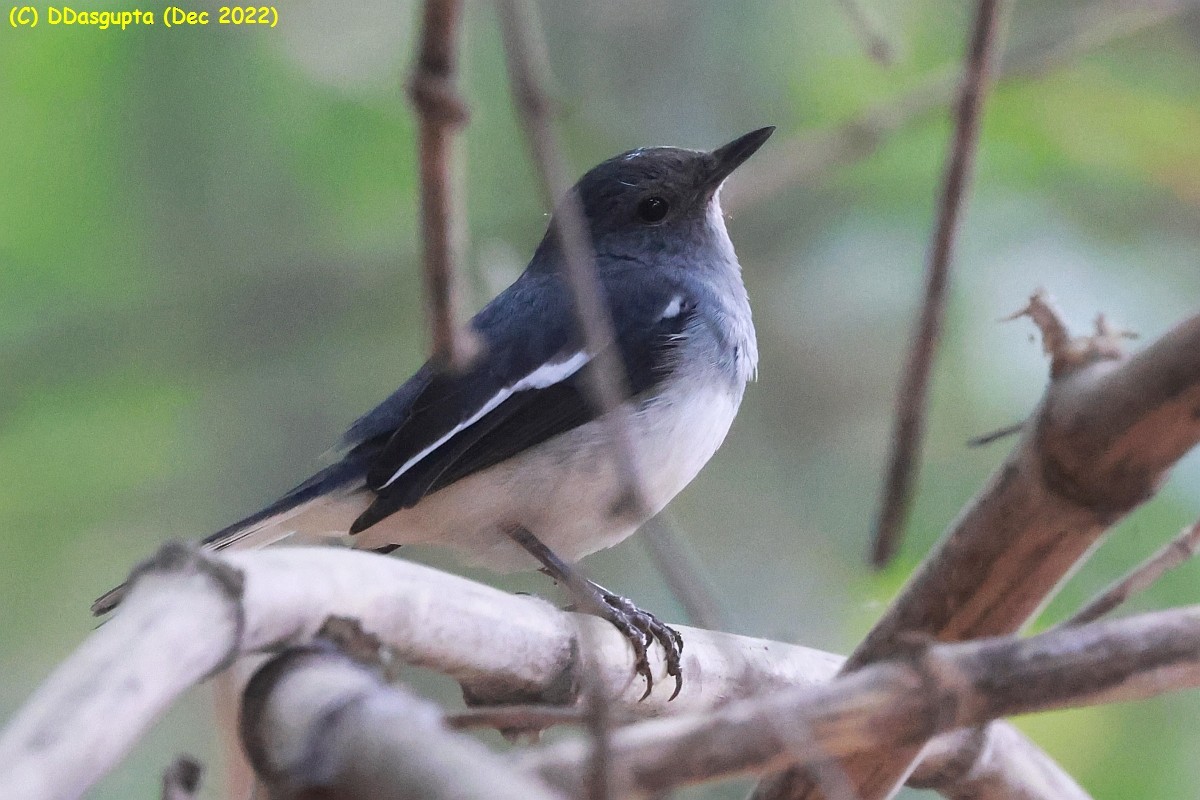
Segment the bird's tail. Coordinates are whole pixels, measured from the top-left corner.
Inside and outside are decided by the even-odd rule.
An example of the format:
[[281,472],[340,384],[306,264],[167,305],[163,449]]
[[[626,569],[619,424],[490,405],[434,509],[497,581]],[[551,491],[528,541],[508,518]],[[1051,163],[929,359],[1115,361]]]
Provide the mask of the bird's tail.
[[[369,495],[363,489],[365,474],[365,461],[353,452],[338,462],[317,473],[264,509],[212,534],[200,543],[205,551],[232,549],[256,549],[299,535],[308,540],[317,540],[348,531],[352,522],[370,503]],[[122,601],[128,586],[123,583],[99,597],[91,606],[92,614],[99,616],[112,610]]]

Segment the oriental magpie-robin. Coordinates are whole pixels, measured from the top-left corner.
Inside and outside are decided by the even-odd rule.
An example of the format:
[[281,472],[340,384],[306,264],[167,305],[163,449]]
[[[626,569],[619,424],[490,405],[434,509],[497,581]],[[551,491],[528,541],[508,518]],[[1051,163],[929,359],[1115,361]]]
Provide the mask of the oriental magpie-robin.
[[[722,182],[766,141],[774,129],[767,126],[709,152],[667,147],[637,149],[605,161],[585,174],[575,188],[590,236],[596,274],[614,326],[615,346],[629,378],[627,407],[644,504],[628,504],[609,426],[590,402],[581,377],[594,356],[584,346],[564,275],[565,261],[552,221],[525,272],[470,322],[483,353],[463,371],[449,373],[428,362],[380,405],[353,423],[343,438],[343,456],[264,509],[205,539],[207,549],[260,547],[285,539],[310,540],[336,534],[352,536],[355,546],[386,551],[403,544],[428,543],[455,548],[469,561],[501,572],[538,567],[585,595],[591,610],[611,620],[631,641],[649,693],[652,682],[645,648],[655,639],[666,649],[668,673],[681,682],[679,635],[628,601],[572,574],[569,563],[624,539],[686,487],[722,443],[757,365],[757,346],[749,302],[718,198]],[[121,594],[116,589],[95,603],[97,614],[112,608]]]

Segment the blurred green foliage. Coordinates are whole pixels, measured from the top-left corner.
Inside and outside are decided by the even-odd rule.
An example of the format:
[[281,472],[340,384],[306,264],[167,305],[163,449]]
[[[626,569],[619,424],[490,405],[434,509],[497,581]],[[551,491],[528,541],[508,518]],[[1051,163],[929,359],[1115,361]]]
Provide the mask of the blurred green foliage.
[[[93,626],[87,603],[165,539],[202,535],[251,510],[307,474],[349,421],[383,396],[421,362],[425,339],[417,262],[413,121],[403,96],[415,11],[411,4],[366,0],[345,4],[289,3],[276,30],[4,29],[0,41],[0,391],[0,715],[6,717]],[[1079,326],[1099,311],[1151,338],[1200,306],[1200,17],[1191,11],[1112,42],[1044,75],[1006,80],[989,100],[973,193],[960,237],[947,335],[938,367],[920,496],[899,563],[874,576],[863,561],[887,434],[893,388],[916,299],[948,134],[945,113],[925,114],[886,137],[878,151],[736,212],[730,226],[746,271],[763,351],[762,372],[722,453],[674,506],[674,516],[732,609],[736,630],[848,651],[1008,447],[966,450],[965,439],[1018,420],[1035,404],[1046,375],[1028,323],[994,324],[1040,285],[1049,289]],[[872,63],[835,1],[557,0],[541,4],[569,154],[578,171],[627,147],[666,143],[708,148],[763,123],[781,127],[760,161],[790,137],[845,121],[959,60],[971,4],[934,0],[865,3],[899,51],[895,65]],[[516,275],[546,224],[508,97],[493,9],[476,2],[469,14],[464,77],[473,117],[466,134],[471,245],[468,279],[476,306]],[[1194,796],[1199,700],[1189,694],[1141,704],[1032,717],[1019,723],[1099,797]],[[1200,462],[1190,457],[1157,499],[1128,520],[1051,603],[1041,625],[1059,618],[1200,513]],[[94,795],[113,798],[153,794],[161,768],[183,748],[216,764],[205,694],[195,692]],[[1090,2],[1015,3],[1007,36],[1010,49],[1054,46],[1083,21],[1103,20]],[[636,539],[591,559],[593,573],[670,618],[680,615]],[[1143,609],[1196,601],[1197,564],[1175,571],[1134,605]],[[517,577],[500,585],[549,592],[536,577]],[[213,769],[202,797],[220,796]]]

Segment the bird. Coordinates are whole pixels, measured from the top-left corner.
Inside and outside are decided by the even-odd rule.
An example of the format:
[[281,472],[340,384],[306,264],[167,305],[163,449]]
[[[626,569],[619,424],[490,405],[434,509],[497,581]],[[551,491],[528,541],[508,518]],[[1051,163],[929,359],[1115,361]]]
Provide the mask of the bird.
[[[586,172],[572,190],[587,230],[596,279],[612,323],[612,341],[601,342],[625,369],[628,393],[618,412],[626,415],[642,503],[629,503],[620,460],[614,457],[614,428],[590,395],[584,377],[597,361],[583,337],[566,274],[567,258],[557,232],[564,209],[560,202],[525,271],[468,322],[481,351],[464,369],[450,370],[431,358],[379,405],[353,422],[342,438],[339,458],[258,512],[209,536],[201,545],[207,550],[260,547],[285,540],[310,541],[349,536],[354,547],[389,552],[405,544],[437,544],[456,550],[464,562],[502,573],[539,568],[583,596],[583,608],[610,620],[631,641],[648,696],[654,683],[645,650],[656,641],[664,648],[667,673],[682,687],[680,634],[623,597],[581,578],[572,564],[629,536],[687,486],[723,443],[758,364],[757,341],[747,292],[719,199],[724,180],[764,144],[775,129],[764,126],[711,151],[649,146],[618,154]],[[124,590],[119,586],[96,601],[92,611],[101,615],[116,606]]]

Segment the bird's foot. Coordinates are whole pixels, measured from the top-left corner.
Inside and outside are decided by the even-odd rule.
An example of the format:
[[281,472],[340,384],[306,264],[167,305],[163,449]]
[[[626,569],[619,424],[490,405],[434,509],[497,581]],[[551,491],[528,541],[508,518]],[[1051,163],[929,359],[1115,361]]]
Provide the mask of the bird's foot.
[[675,699],[682,687],[681,655],[683,647],[683,639],[679,633],[652,614],[641,609],[628,599],[595,585],[600,603],[596,614],[612,623],[633,646],[635,658],[635,672],[645,678],[646,688],[641,700],[649,696],[652,690],[654,681],[648,656],[648,648],[657,641],[664,650],[667,674],[675,679],[675,689],[668,701]]
[[625,598],[612,592],[585,578],[551,551],[525,527],[515,525],[505,529],[509,536],[543,564],[543,571],[555,580],[563,582],[579,604],[578,609],[609,620],[630,643],[635,653],[635,673],[644,677],[647,686],[641,700],[649,696],[653,688],[654,680],[648,657],[648,648],[657,641],[663,649],[668,675],[675,678],[675,689],[668,701],[675,699],[682,687],[681,657],[683,641],[679,633]]

